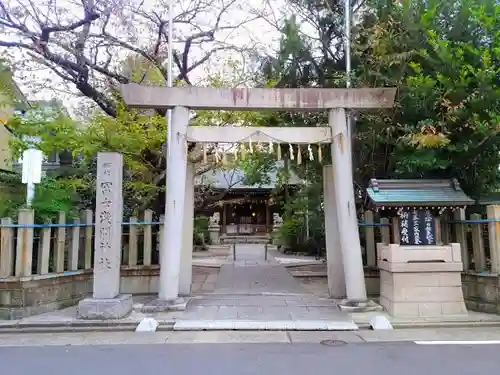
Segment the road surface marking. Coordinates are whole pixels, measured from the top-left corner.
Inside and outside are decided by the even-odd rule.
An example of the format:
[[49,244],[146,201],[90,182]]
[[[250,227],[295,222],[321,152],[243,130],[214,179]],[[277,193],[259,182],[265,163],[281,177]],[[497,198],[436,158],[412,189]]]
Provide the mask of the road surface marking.
[[414,341],[415,344],[420,345],[498,345],[500,344],[500,340],[490,340],[488,341]]

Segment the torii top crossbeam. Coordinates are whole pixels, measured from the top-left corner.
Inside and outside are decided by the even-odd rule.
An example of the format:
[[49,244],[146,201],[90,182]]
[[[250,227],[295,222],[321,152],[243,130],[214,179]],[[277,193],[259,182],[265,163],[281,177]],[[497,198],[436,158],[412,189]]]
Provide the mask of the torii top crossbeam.
[[363,109],[376,108],[391,108],[394,103],[396,88],[365,88],[343,89],[307,88],[288,88],[282,89],[260,88],[226,88],[188,87],[176,87],[172,88],[166,87],[148,86],[136,84],[126,84],[121,87],[124,100],[129,107],[146,109],[168,109],[178,106],[197,109],[246,110],[321,111],[336,108]]

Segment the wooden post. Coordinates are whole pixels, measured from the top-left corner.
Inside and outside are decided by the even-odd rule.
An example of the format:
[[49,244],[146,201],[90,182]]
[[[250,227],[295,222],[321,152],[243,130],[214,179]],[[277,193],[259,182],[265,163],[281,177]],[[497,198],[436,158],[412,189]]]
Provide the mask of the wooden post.
[[450,213],[447,211],[440,216],[441,220],[441,238],[444,245],[448,245],[452,242],[451,237],[451,231],[450,224],[448,223],[450,220]]
[[270,205],[270,199],[266,200],[266,233],[270,233],[272,228],[271,229],[270,221],[271,223]]
[[[470,266],[467,244],[466,229],[466,225],[462,223],[455,223],[456,242],[460,244],[461,250],[462,259],[464,270],[465,271],[469,270]],[[465,209],[461,208],[453,212],[453,217],[455,221],[464,221],[466,218],[465,213]]]
[[390,222],[389,218],[382,218],[381,217],[380,222],[383,226],[381,228],[381,239],[382,243],[387,244],[388,244],[391,242],[390,233],[390,226],[389,228]]
[[393,217],[391,222],[392,226],[393,238],[393,244],[400,244],[401,239],[400,241],[399,223],[399,219],[396,215],[395,217]]
[[86,224],[85,231],[85,237],[84,241],[85,255],[84,269],[92,269],[92,247],[93,225],[93,210],[85,210],[85,223]]
[[374,215],[372,211],[366,210],[364,213],[364,221],[367,226],[365,226],[365,236],[366,241],[365,246],[366,246],[367,266],[375,267],[377,263],[376,254],[375,235],[374,226],[373,227],[374,221]]
[[[80,235],[80,226],[74,226],[71,230],[71,247],[68,259],[68,269],[72,271],[78,270],[79,249]],[[73,218],[73,224],[80,224],[79,218]]]
[[443,245],[442,235],[441,216],[440,218],[439,216],[434,218],[435,232],[436,239],[435,237],[435,239],[436,245],[441,246]]
[[66,227],[64,226],[66,223],[66,216],[64,212],[59,212],[58,225],[62,225],[57,228],[56,243],[56,250],[54,256],[55,272],[59,273],[64,272],[64,268],[66,237]]
[[[484,246],[482,224],[472,224],[472,243],[473,247],[474,269],[476,272],[480,272],[485,271],[486,262],[485,259],[485,251]],[[481,220],[481,214],[471,214],[470,217],[471,220]]]
[[500,206],[496,205],[488,205],[487,208],[487,218],[492,221],[488,224],[489,242],[491,265],[491,272],[494,274],[500,274],[500,222],[496,222],[496,220],[500,220]]
[[21,277],[24,276],[30,276],[32,273],[32,261],[34,232],[33,228],[34,220],[34,211],[30,209],[22,209],[19,211],[18,222],[19,224],[29,226],[27,227],[18,227],[17,236],[16,261],[15,276]]
[[[52,227],[45,227],[41,229],[40,234],[39,244],[38,251],[38,258],[37,273],[42,275],[49,273],[49,265],[51,245],[51,239]],[[52,222],[48,220],[47,224],[52,224]]]
[[1,226],[0,261],[0,277],[3,278],[8,277],[13,275],[14,267],[14,229],[10,227],[13,223],[11,218],[2,218],[1,220],[2,228]]
[[130,224],[129,229],[129,246],[128,265],[131,266],[136,266],[137,264],[138,252],[138,246],[137,242],[138,238],[137,233],[137,225],[138,219],[135,217],[131,217],[129,220]]
[[227,205],[224,201],[223,205],[222,214],[222,224],[221,233],[227,233]]
[[[147,266],[151,265],[152,257],[152,224],[145,224],[144,229],[143,264]],[[153,212],[147,208],[144,213],[144,223],[151,223],[153,218]]]

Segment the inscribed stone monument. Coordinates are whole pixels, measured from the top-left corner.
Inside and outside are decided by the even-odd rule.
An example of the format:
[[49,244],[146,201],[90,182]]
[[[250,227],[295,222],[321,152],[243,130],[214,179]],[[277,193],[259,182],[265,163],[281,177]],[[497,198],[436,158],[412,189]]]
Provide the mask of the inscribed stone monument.
[[119,293],[119,288],[121,249],[121,227],[123,216],[122,183],[122,155],[109,153],[100,153],[98,161],[98,169],[96,199],[95,240],[94,271],[94,287],[93,292],[94,298],[115,298]]
[[121,254],[121,246],[123,211],[122,180],[123,174],[123,158],[120,153],[98,153],[96,197],[94,270],[93,298],[82,300],[78,307],[78,317],[85,319],[115,319],[123,317],[131,311],[132,305],[131,295],[119,295]]

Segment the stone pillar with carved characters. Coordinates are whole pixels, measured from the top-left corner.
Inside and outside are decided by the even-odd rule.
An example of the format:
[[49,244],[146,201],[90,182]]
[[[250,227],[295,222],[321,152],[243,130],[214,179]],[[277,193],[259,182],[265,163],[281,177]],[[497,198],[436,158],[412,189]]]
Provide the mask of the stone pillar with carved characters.
[[119,319],[129,314],[132,309],[132,295],[120,295],[121,238],[122,234],[123,208],[122,180],[123,176],[123,158],[121,154],[110,152],[98,153],[97,164],[97,184],[96,195],[95,236],[93,296],[83,300],[78,304],[77,316],[81,319]]

